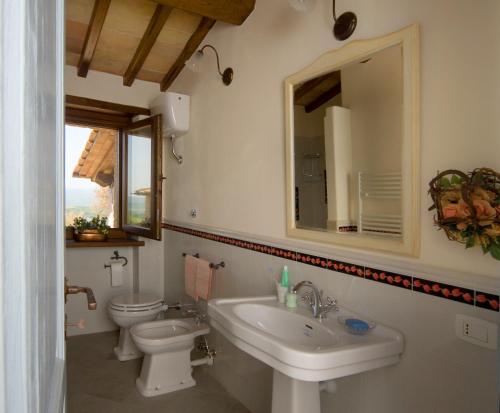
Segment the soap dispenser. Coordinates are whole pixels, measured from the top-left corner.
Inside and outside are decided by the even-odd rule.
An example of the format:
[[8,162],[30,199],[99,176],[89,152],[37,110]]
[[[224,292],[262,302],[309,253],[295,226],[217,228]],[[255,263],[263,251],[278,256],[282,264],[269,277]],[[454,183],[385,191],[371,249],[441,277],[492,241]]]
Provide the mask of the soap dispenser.
[[286,300],[286,296],[288,289],[288,267],[285,265],[283,268],[280,282],[276,282],[276,284],[278,300],[281,304],[285,304]]
[[294,285],[290,284],[292,285],[289,285],[288,293],[286,295],[286,306],[289,308],[296,308],[297,306],[297,295],[295,291],[294,290]]

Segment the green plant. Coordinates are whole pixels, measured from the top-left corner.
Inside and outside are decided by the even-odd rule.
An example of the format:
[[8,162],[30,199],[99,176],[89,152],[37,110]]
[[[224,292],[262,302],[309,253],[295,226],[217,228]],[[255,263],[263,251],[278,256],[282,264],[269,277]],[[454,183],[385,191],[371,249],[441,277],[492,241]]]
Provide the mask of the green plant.
[[106,236],[109,232],[110,227],[107,224],[107,218],[98,215],[91,218],[80,217],[76,217],[73,222],[73,226],[77,231],[78,233],[82,233],[83,231],[91,229],[98,230],[102,234]]

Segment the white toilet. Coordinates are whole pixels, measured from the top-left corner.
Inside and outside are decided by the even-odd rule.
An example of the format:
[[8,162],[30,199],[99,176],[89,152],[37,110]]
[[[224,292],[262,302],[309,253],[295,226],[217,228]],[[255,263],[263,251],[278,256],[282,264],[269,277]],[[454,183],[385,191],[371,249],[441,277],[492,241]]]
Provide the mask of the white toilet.
[[168,319],[137,324],[130,329],[130,333],[138,349],[145,354],[140,375],[136,381],[137,388],[142,395],[148,397],[155,396],[190,387],[196,384],[191,374],[192,366],[211,363],[211,359],[207,357],[199,360],[191,361],[190,356],[191,351],[194,347],[194,337],[210,333],[208,324],[197,322],[193,317],[183,319]]
[[133,293],[115,297],[108,302],[108,312],[112,321],[116,323],[120,328],[120,334],[118,346],[113,349],[120,362],[139,358],[144,355],[138,350],[130,336],[130,328],[138,323],[142,323],[154,320],[160,312],[166,308],[162,299],[154,294],[144,293]]

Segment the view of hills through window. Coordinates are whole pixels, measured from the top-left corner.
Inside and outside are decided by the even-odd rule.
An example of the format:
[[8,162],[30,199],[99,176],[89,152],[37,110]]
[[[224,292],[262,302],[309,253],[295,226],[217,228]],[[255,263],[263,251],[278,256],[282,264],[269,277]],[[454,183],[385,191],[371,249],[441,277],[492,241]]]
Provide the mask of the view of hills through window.
[[119,227],[118,207],[119,201],[118,152],[117,154],[118,131],[99,128],[89,128],[66,125],[65,130],[65,225],[71,225],[75,217],[83,217],[90,218],[98,215],[108,217],[108,224],[112,227]]

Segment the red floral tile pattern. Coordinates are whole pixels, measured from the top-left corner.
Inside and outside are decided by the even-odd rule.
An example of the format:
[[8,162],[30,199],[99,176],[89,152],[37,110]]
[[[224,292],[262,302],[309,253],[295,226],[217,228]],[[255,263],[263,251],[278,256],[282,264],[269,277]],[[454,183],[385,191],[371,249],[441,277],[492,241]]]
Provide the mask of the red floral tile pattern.
[[412,277],[410,276],[389,272],[373,268],[365,267],[365,278],[375,281],[411,290],[412,288]]
[[475,293],[475,305],[479,307],[495,311],[499,311],[499,296],[493,294],[477,291]]
[[258,243],[238,239],[169,224],[162,224],[162,228],[230,245],[299,262],[321,268],[367,279],[377,282],[419,292],[441,298],[452,300],[498,312],[500,304],[498,295],[476,291],[460,287],[414,277],[407,275],[394,273],[350,263],[342,262],[327,258]]
[[304,264],[311,265],[317,267],[352,275],[362,277],[364,276],[364,267],[353,264],[346,263],[327,258],[299,252],[295,252],[296,260]]
[[467,304],[474,305],[474,291],[469,289],[450,285],[433,281],[414,278],[413,281],[413,290],[432,295],[460,302]]

